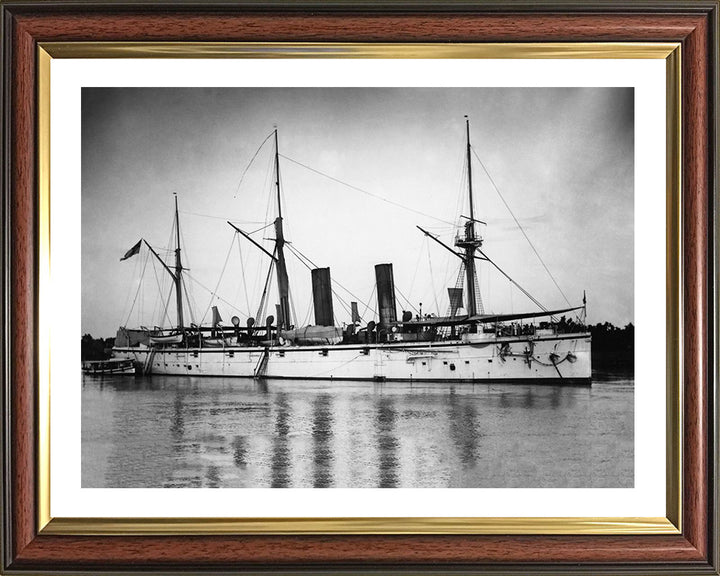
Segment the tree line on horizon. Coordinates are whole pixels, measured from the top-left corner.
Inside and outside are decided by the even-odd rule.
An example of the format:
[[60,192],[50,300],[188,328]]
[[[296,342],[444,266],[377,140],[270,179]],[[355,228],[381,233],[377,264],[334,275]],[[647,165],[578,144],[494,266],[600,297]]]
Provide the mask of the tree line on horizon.
[[591,325],[587,327],[592,336],[592,367],[608,369],[634,369],[634,346],[635,340],[633,323],[629,323],[621,328],[607,322]]

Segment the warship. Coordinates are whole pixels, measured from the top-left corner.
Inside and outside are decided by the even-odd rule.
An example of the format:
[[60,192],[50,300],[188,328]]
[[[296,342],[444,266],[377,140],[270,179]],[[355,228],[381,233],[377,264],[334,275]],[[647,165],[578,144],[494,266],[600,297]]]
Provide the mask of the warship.
[[[473,194],[470,125],[466,117],[467,216],[463,214],[452,246],[422,227],[416,227],[436,245],[452,254],[458,265],[457,283],[447,289],[448,303],[446,315],[422,314],[422,304],[419,311],[401,310],[399,314],[392,262],[375,265],[376,307],[371,321],[363,322],[356,302],[351,302],[348,321],[338,326],[333,306],[334,284],[329,268],[317,268],[306,258],[303,262],[311,271],[314,323],[300,327],[292,315],[286,253],[298,251],[285,240],[277,128],[273,131],[274,141],[273,194],[277,195],[275,219],[267,225],[275,230],[272,249],[267,248],[231,221],[229,227],[263,254],[269,265],[256,318],[232,316],[231,325],[224,325],[217,307],[213,305],[210,325],[186,324],[183,312],[184,274],[177,195],[174,207],[174,262],[168,262],[143,238],[122,256],[121,261],[137,255],[144,245],[168,275],[175,298],[176,324],[170,327],[139,328],[119,327],[112,354],[115,359],[133,361],[137,373],[255,378],[443,382],[482,382],[591,384],[591,336],[585,326],[586,300],[584,293],[582,305],[548,310],[487,255],[479,229],[485,223],[476,218]],[[480,261],[492,267],[526,295],[539,309],[532,311],[505,314],[485,313],[476,272]],[[273,314],[266,315],[271,297],[270,285],[275,280],[277,300]],[[566,321],[561,315],[574,313],[579,321]]]

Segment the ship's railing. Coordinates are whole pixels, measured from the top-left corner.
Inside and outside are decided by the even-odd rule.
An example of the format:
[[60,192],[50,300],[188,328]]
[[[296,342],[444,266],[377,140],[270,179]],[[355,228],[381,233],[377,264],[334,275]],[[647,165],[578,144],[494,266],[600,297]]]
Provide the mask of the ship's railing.
[[[526,337],[547,336],[552,336],[560,334],[588,333],[588,327],[581,323],[564,321],[566,322],[541,322],[537,324],[517,322],[509,322],[493,324],[480,324],[477,328],[477,333],[484,335],[486,338],[528,336]],[[455,328],[454,334],[449,331],[437,334],[435,340],[440,341],[462,339],[464,335],[472,332],[469,325]]]

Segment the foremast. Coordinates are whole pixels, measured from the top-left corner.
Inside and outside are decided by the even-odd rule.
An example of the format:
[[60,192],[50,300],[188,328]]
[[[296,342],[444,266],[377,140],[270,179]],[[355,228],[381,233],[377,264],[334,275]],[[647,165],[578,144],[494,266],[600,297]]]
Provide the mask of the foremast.
[[173,277],[175,283],[176,293],[177,319],[179,331],[184,331],[183,305],[182,302],[182,272],[183,270],[181,258],[180,231],[180,226],[177,194],[175,194],[175,219],[176,237],[175,260],[175,273]]
[[285,239],[284,241],[282,210],[278,137],[277,127],[274,131],[275,149],[275,180],[277,195],[278,215],[274,222],[275,232],[275,243],[276,271],[278,287],[280,317],[277,320],[278,330],[286,330],[290,328],[289,284],[284,251]]

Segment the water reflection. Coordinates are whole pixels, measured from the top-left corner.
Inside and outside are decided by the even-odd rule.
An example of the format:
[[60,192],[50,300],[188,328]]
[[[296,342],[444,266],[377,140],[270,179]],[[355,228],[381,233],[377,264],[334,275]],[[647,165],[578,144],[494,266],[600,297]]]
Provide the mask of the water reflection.
[[318,488],[326,488],[332,485],[332,469],[333,455],[330,443],[333,433],[332,398],[329,394],[319,394],[313,402],[313,422],[312,426],[314,474],[313,487]]
[[377,400],[375,426],[378,449],[379,479],[378,488],[389,488],[396,487],[398,483],[397,472],[398,463],[397,452],[399,443],[395,435],[395,427],[397,416],[392,397],[383,395]]
[[184,405],[183,400],[184,393],[179,390],[175,396],[173,413],[172,417],[170,430],[172,438],[176,441],[181,441],[184,434],[184,426],[183,409]]
[[459,397],[453,388],[449,396],[449,409],[450,435],[458,453],[459,459],[464,467],[476,464],[479,459],[478,449],[478,440],[482,436],[476,422],[477,414],[476,406],[472,398]]
[[247,465],[247,441],[245,437],[241,436],[236,436],[233,441],[233,460],[235,465],[239,468],[245,468]]
[[162,377],[84,379],[82,389],[82,487],[524,487],[631,487],[633,483],[633,381],[623,375],[603,375],[591,388],[516,384],[462,385],[343,382],[320,382]]
[[290,427],[290,420],[288,399],[286,393],[279,393],[276,398],[275,438],[273,442],[273,452],[271,470],[271,487],[276,488],[286,487],[290,485],[289,470],[290,454],[288,440],[288,435]]
[[212,488],[216,488],[220,487],[220,479],[219,470],[216,466],[210,465],[212,466],[208,466],[206,474],[207,487]]

